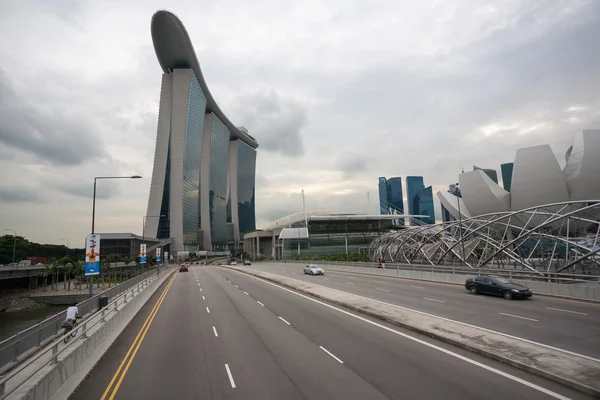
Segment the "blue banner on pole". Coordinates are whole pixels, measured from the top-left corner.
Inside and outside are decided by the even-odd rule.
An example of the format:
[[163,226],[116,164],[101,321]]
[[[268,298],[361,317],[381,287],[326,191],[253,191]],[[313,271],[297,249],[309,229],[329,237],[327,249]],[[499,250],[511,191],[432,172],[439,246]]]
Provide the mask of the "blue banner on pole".
[[88,235],[86,239],[86,244],[85,265],[84,276],[94,275],[99,275],[100,271],[100,235]]
[[142,264],[147,262],[146,248],[146,244],[144,243],[143,242],[140,246],[140,263],[142,263]]

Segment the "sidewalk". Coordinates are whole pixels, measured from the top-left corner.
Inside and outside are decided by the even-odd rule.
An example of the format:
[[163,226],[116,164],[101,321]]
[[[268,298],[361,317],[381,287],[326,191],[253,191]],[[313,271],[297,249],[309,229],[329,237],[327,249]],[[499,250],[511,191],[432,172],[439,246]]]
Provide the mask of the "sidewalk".
[[[19,399],[27,397],[26,393],[36,390],[36,386],[61,363],[82,346],[87,344],[88,340],[104,329],[104,325],[113,325],[111,322],[121,311],[125,307],[135,299],[139,302],[139,298],[149,298],[149,294],[153,293],[167,277],[172,270],[172,268],[162,270],[159,276],[153,274],[149,279],[148,284],[142,287],[139,292],[133,291],[134,294],[127,303],[119,303],[116,312],[109,306],[105,322],[100,322],[88,331],[85,338],[81,336],[81,332],[103,318],[103,312],[97,312],[88,318],[79,322],[76,336],[70,339],[68,343],[64,343],[62,334],[25,361],[23,365],[30,363],[12,377],[13,372],[21,367],[20,365],[6,375],[11,377],[5,382],[4,393],[8,393],[16,389],[7,399]],[[63,365],[58,375],[53,377],[52,381],[62,380],[61,386],[75,371],[68,371],[72,374],[66,372]],[[71,348],[58,355],[58,363],[50,364],[51,359],[67,347]],[[98,345],[107,338],[102,334],[101,342],[95,337],[94,344]],[[4,399],[1,388],[4,377],[0,377],[0,399]]]

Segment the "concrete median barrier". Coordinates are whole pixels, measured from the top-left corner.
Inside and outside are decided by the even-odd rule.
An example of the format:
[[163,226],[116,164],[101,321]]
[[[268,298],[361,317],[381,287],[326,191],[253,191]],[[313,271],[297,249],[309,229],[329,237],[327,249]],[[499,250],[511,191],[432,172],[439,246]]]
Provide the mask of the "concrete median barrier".
[[314,297],[322,299],[367,315],[460,347],[543,377],[547,378],[592,395],[600,397],[600,360],[566,351],[478,328],[413,310],[325,287],[270,273],[240,267],[224,266],[229,269],[263,279]]

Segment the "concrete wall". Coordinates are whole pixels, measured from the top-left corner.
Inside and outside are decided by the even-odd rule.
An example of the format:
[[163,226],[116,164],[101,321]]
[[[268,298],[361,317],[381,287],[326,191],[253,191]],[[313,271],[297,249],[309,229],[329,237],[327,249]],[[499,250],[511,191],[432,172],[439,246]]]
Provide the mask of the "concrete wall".
[[[169,143],[170,123],[170,117],[172,109],[173,91],[173,75],[169,74],[163,74],[160,97],[159,114],[155,150],[153,170],[150,191],[148,206],[146,215],[153,216],[160,215],[166,171],[166,167]],[[148,218],[145,222],[146,225],[144,229],[145,235],[149,237],[155,238],[158,230],[159,218]]]

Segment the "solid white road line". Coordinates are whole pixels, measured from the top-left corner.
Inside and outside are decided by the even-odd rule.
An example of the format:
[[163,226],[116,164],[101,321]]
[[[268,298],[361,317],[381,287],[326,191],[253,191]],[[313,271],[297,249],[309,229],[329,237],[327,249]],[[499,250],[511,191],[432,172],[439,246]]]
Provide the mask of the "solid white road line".
[[383,281],[376,280],[373,282],[377,283],[381,283],[385,284],[387,282]]
[[321,349],[337,361],[342,364],[343,364],[343,361],[337,357],[329,351],[322,346],[319,346],[320,348]]
[[[481,368],[546,394],[554,398],[562,400],[570,400],[569,398],[533,383],[497,369],[441,347],[396,330],[347,311],[341,309],[305,295],[253,276],[247,276],[261,282],[278,288],[292,294],[303,298],[329,308],[377,327],[425,346],[461,360],[473,365]],[[372,299],[370,299],[382,303],[400,308],[409,309],[380,301]],[[415,311],[421,314],[435,316],[435,315],[424,313],[425,312]],[[520,338],[508,335],[504,335],[516,339],[525,340]],[[443,317],[437,317],[445,320],[454,321]],[[581,356],[580,354],[568,352],[572,354]],[[492,332],[497,333],[488,329],[480,328]],[[560,351],[567,352],[561,349],[555,349]],[[585,357],[593,360],[597,360],[590,357]],[[550,346],[542,345],[548,348],[552,348]],[[359,297],[369,299],[360,295]],[[460,323],[468,326],[470,324]],[[529,340],[530,343],[537,343]]]
[[422,299],[435,302],[444,303],[446,302],[444,301],[439,300],[428,298],[424,298]]
[[225,364],[225,368],[229,378],[230,383],[232,388],[236,388],[236,387],[232,374],[228,365],[229,364]]
[[213,325],[213,329],[215,337],[218,337],[218,334],[216,329]]
[[258,304],[259,304],[264,307],[264,304],[262,302],[258,301],[257,300]]
[[375,289],[381,291],[386,292],[390,292],[390,290],[380,288],[377,288]]
[[210,311],[208,307],[206,307],[207,313],[210,313]]
[[279,317],[280,321],[281,320],[288,325],[292,325],[290,323],[280,316]]
[[546,307],[547,309],[552,310],[564,312],[576,314],[581,315],[588,315],[588,314],[583,312],[579,312],[567,310],[555,308],[550,307]]
[[329,280],[329,278],[328,278],[323,277],[320,279]]
[[345,282],[346,284],[351,285],[356,285],[353,283],[349,282]]
[[409,287],[414,288],[423,289],[423,287],[418,286],[414,286],[412,285]]
[[249,295],[248,292],[244,291],[245,294],[248,295]]
[[203,300],[205,300],[205,296],[202,296]]
[[539,320],[526,317],[516,315],[505,313],[499,313],[499,314],[512,317],[517,318],[528,320],[536,322]]

